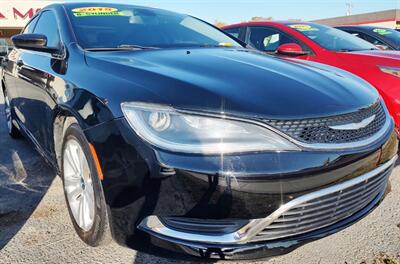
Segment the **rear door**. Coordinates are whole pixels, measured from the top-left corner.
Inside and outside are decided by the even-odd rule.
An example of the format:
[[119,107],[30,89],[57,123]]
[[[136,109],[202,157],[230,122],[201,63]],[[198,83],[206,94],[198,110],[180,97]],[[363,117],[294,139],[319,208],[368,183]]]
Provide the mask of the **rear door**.
[[[52,118],[52,110],[55,106],[55,102],[48,91],[48,82],[54,79],[54,73],[52,69],[56,62],[49,53],[34,51],[20,50],[20,54],[17,61],[17,78],[16,85],[21,102],[19,105],[19,117],[26,129],[28,134],[34,142],[41,150],[45,152],[46,156],[51,153],[52,139],[50,136],[52,129],[51,122]],[[47,39],[47,47],[61,47],[61,43],[55,14],[51,11],[43,11],[39,17],[36,25],[33,30],[33,33],[46,35]]]

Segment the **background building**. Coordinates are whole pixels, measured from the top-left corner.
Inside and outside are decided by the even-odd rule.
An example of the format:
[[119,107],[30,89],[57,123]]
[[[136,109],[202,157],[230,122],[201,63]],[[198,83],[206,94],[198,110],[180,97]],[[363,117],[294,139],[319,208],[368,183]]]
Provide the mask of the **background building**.
[[395,29],[400,29],[400,9],[394,9],[392,10],[380,11],[376,12],[354,15],[337,17],[325,19],[316,20],[312,21],[314,22],[331,26],[344,25],[370,25],[380,27],[385,27]]
[[[24,0],[26,1],[10,0],[0,0],[0,46],[4,46],[4,42],[10,44],[10,37],[14,35],[19,33],[32,16],[42,8],[47,5],[53,1],[30,0],[32,1]],[[4,47],[0,47],[0,49],[4,49]]]

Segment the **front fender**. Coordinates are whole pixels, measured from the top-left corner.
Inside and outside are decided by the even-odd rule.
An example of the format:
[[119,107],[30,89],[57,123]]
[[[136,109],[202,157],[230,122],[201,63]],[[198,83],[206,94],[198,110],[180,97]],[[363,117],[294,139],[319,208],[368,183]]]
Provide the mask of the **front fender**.
[[108,107],[108,103],[106,99],[99,98],[87,91],[82,89],[74,89],[74,94],[71,99],[66,102],[58,104],[58,106],[55,112],[56,115],[62,112],[68,113],[67,115],[73,116],[75,118],[82,129],[85,130],[97,125],[113,120],[114,118],[112,113]]

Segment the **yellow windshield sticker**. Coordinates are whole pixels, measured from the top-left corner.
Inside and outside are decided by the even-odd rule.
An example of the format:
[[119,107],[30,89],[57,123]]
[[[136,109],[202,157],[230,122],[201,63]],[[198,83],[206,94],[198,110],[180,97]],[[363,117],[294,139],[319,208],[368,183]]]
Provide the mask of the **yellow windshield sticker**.
[[374,32],[380,35],[385,35],[392,34],[392,32],[386,29],[382,28],[375,28],[377,29],[373,29],[373,33]]
[[79,17],[98,16],[124,16],[123,12],[119,12],[117,8],[107,7],[84,7],[82,8],[78,8],[72,9],[74,16]]
[[231,47],[234,45],[231,43],[227,43],[223,42],[218,44],[220,45],[218,46],[225,47]]
[[288,26],[290,26],[290,27],[294,29],[302,32],[307,31],[319,31],[319,29],[311,26],[312,25],[304,24],[293,24]]

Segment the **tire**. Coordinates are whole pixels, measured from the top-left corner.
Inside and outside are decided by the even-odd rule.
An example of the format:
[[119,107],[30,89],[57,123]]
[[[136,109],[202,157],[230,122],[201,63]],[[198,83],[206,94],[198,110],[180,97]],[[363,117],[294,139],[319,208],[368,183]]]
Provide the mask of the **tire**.
[[108,244],[111,240],[111,236],[108,215],[103,190],[93,158],[90,149],[89,144],[80,128],[77,124],[72,124],[66,130],[62,146],[61,175],[63,181],[64,193],[71,220],[78,236],[87,244],[94,247]]
[[21,138],[21,134],[19,130],[14,124],[14,114],[12,110],[11,106],[6,90],[4,90],[4,108],[6,121],[8,133],[13,139]]

